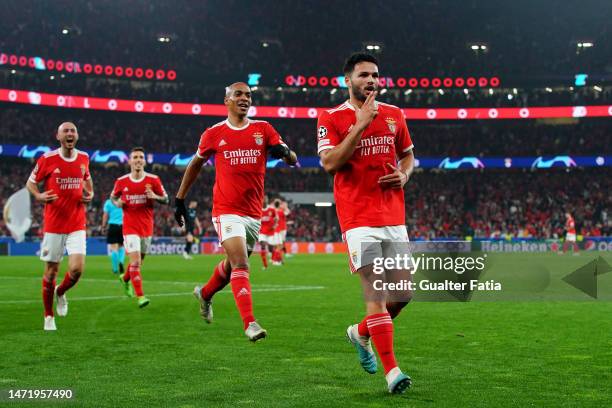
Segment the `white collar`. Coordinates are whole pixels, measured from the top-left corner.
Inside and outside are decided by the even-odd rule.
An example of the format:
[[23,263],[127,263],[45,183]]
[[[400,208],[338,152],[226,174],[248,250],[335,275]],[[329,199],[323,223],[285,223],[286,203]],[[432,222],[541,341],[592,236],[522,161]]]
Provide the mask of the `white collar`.
[[75,161],[78,156],[78,152],[77,149],[73,149],[73,157],[67,158],[62,155],[62,152],[61,147],[57,150],[59,155],[64,161],[68,162],[72,162]]
[[146,177],[146,172],[143,172],[143,175],[141,179],[135,179],[133,178],[131,173],[130,172],[129,179],[133,182],[138,183],[143,181]]
[[245,129],[250,125],[251,121],[248,119],[247,118],[247,123],[245,126],[241,127],[237,127],[231,124],[229,120],[227,118],[225,122],[228,127],[233,130],[241,130]]

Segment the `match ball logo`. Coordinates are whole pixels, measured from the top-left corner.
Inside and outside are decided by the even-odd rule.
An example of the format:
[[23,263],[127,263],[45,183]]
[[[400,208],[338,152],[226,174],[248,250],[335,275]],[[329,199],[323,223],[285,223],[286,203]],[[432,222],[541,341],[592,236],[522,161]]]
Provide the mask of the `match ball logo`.
[[257,132],[253,134],[253,136],[255,139],[255,143],[258,145],[262,145],[263,143],[263,134],[259,132]]
[[319,139],[323,139],[325,138],[327,134],[327,130],[324,126],[320,126],[318,130],[318,137]]
[[392,133],[395,133],[397,128],[395,119],[391,118],[392,117],[388,117],[384,119],[387,124],[389,129]]

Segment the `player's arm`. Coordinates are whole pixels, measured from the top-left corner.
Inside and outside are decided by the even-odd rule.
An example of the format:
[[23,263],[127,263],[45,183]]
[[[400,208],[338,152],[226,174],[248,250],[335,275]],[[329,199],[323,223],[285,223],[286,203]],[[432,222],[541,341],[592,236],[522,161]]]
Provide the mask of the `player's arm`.
[[337,145],[330,149],[322,150],[320,154],[322,166],[326,172],[333,174],[343,166],[350,159],[359,143],[364,131],[378,114],[377,106],[375,101],[376,91],[370,93],[360,109],[356,109],[356,123],[344,139]]
[[289,148],[283,141],[279,133],[268,123],[266,123],[265,128],[265,132],[266,136],[267,150],[271,157],[277,159],[281,159],[288,165],[293,166],[297,164],[298,162],[297,156],[295,152],[289,149]]
[[184,200],[186,196],[199,174],[203,166],[206,162],[208,158],[196,154],[189,163],[182,178],[175,200],[175,219],[180,227],[184,226],[187,215],[187,211]]
[[94,193],[93,182],[91,177],[88,178],[88,179],[84,181],[85,185],[84,186],[83,193],[82,202],[87,203],[91,202],[92,201],[94,197]]
[[51,202],[56,200],[60,197],[52,191],[54,190],[49,190],[41,193],[38,187],[38,183],[43,182],[47,176],[49,172],[47,168],[46,163],[45,156],[41,156],[38,160],[35,167],[27,181],[26,186],[27,190],[33,195],[36,200],[45,203]]
[[414,155],[411,149],[400,159],[397,166],[387,162],[387,165],[393,172],[379,178],[378,182],[381,186],[389,188],[402,188],[407,183],[414,168]]
[[155,183],[153,188],[149,187],[145,191],[147,198],[159,202],[157,203],[166,204],[169,202],[169,198],[164,189],[159,179]]
[[34,197],[38,201],[45,203],[51,202],[56,200],[60,197],[52,191],[54,190],[49,190],[41,193],[36,183],[29,179],[26,184],[27,189]]

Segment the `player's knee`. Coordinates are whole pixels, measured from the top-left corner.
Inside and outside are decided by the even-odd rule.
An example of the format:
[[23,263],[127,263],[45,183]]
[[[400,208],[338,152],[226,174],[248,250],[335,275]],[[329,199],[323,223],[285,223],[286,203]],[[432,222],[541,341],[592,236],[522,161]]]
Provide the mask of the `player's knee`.
[[51,281],[55,279],[58,273],[58,271],[59,265],[47,265],[44,272],[44,277],[47,281]]

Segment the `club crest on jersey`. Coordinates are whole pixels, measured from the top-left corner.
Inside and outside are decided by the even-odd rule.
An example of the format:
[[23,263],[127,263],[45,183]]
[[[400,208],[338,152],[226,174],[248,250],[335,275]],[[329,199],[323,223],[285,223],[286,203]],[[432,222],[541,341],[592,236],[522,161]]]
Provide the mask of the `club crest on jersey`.
[[80,167],[82,174],[82,176],[85,176],[86,172],[86,166],[83,164],[81,164]]
[[395,133],[397,128],[395,119],[394,119],[390,117],[386,117],[385,120],[388,126],[389,130],[393,133]]
[[255,143],[258,145],[262,145],[263,143],[263,134],[260,132],[256,132],[253,134],[254,140],[255,138]]

